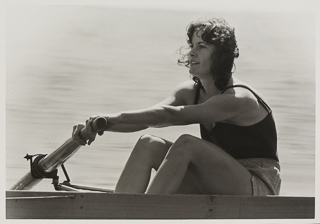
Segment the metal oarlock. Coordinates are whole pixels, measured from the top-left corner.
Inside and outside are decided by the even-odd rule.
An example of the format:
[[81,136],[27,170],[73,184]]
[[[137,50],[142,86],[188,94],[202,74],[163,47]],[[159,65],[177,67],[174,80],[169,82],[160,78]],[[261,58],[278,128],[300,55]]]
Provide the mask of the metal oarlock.
[[[40,168],[39,167],[39,162],[48,154],[41,154],[31,155],[27,154],[24,158],[26,158],[28,162],[29,159],[30,161],[30,168],[31,174],[34,178],[38,179],[47,178],[51,178],[54,174],[55,170],[51,172],[45,172]],[[33,158],[33,157],[35,157],[34,161]]]
[[[52,179],[52,183],[54,186],[57,191],[56,187],[59,183],[59,176],[57,175],[58,171],[58,169],[56,169],[50,172],[44,172],[39,163],[47,154],[41,154],[31,155],[27,154],[24,158],[25,158],[28,160],[30,160],[30,174],[36,179],[41,179],[48,178]],[[36,156],[34,160],[33,159],[34,156]]]
[[[34,179],[42,179],[47,178],[52,179],[52,184],[54,185],[54,189],[58,191],[61,190],[75,190],[73,189],[68,189],[68,187],[61,186],[59,183],[58,169],[57,168],[50,172],[46,172],[43,170],[41,165],[38,163],[42,161],[42,159],[48,154],[42,154],[31,155],[27,154],[24,158],[27,158],[25,159],[30,160],[30,173]],[[70,179],[68,175],[65,167],[64,164],[61,164],[61,167],[65,176],[67,180],[63,183],[70,183]],[[34,161],[33,158],[33,157],[35,157]]]
[[[54,189],[58,191],[80,191],[78,190],[96,191],[109,193],[113,193],[113,190],[106,189],[88,186],[71,184],[71,180],[63,163],[60,165],[64,174],[66,179],[63,183],[59,183],[58,168],[50,172],[45,172],[42,168],[41,163],[42,159],[46,157],[48,155],[44,154],[39,154],[31,155],[27,154],[24,158],[31,161],[30,162],[30,173],[34,179],[42,179],[47,178],[52,179],[52,184],[54,185]],[[33,157],[35,157],[34,161]]]

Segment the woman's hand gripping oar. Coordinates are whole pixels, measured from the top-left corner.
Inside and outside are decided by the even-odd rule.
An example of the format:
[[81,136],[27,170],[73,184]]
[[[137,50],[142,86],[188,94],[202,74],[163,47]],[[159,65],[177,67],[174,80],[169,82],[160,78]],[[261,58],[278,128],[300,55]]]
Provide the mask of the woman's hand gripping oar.
[[[77,125],[76,124],[73,128],[73,131],[72,138],[77,141],[83,146],[87,144],[87,140],[89,146],[95,139],[97,132],[100,136],[103,135],[104,129],[106,126],[107,122],[105,118],[101,117],[90,117],[87,121],[86,119],[86,124],[85,126],[81,124]],[[101,123],[101,126],[104,125],[103,128],[99,129],[97,126],[97,120],[98,118]]]

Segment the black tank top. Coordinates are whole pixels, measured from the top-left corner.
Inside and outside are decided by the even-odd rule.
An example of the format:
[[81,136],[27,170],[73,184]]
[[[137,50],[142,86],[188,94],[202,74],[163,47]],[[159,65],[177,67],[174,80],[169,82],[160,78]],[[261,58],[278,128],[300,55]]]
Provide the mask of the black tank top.
[[[279,161],[277,153],[277,136],[275,124],[270,107],[252,90],[248,87],[243,85],[233,85],[235,86],[230,86],[224,89],[221,93],[222,94],[228,89],[238,87],[245,88],[252,92],[258,100],[268,112],[268,115],[261,121],[255,124],[248,126],[240,126],[221,122],[217,122],[212,130],[208,131],[201,123],[200,126],[201,138],[215,144],[220,147],[236,159],[249,158],[270,158]],[[194,104],[198,104],[200,94],[201,84],[196,84],[197,86],[195,100]]]

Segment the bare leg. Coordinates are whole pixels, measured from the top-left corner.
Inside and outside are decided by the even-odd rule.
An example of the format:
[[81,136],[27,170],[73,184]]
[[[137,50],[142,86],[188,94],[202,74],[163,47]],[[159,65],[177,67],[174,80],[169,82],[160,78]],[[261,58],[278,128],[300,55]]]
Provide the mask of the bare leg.
[[168,194],[177,192],[187,172],[188,171],[199,187],[202,193],[211,194],[226,194],[231,195],[235,194],[242,195],[252,195],[251,174],[239,163],[222,149],[211,143],[189,135],[183,135],[173,144],[160,167],[153,181],[147,191],[147,193],[160,194]]
[[197,184],[189,171],[187,171],[177,191],[173,193],[178,194],[201,194],[201,192]]
[[133,150],[118,181],[115,189],[115,193],[144,193],[146,190],[150,180],[151,172],[152,168],[157,170],[162,162],[170,147],[173,143],[151,135],[143,135],[138,141]]

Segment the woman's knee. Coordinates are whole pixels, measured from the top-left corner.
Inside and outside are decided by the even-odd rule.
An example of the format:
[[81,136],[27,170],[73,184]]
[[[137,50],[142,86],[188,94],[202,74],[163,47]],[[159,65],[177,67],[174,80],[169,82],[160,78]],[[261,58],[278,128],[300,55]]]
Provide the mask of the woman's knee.
[[145,134],[140,137],[135,146],[131,154],[131,157],[137,157],[146,161],[150,162],[154,168],[157,168],[157,164],[162,162],[163,159],[172,143],[158,137],[149,134]]
[[150,146],[150,145],[153,141],[153,140],[155,137],[149,134],[146,134],[142,135],[139,139],[138,138],[137,145],[140,144],[138,145],[146,147]]
[[169,142],[159,137],[148,134],[143,134],[139,139],[137,143],[138,146],[140,146],[142,150],[146,150],[147,151],[151,150],[155,148],[166,148],[170,147],[168,145]]
[[177,139],[175,143],[175,147],[176,149],[180,149],[184,151],[184,152],[188,152],[194,150],[196,147],[197,143],[199,140],[200,139],[196,137],[188,134],[183,134]]
[[196,142],[198,138],[188,134],[183,134],[177,139],[171,148],[168,154],[168,156],[171,156],[182,159],[191,159],[193,151],[196,149]]
[[190,143],[192,144],[197,139],[195,136],[188,134],[184,134],[182,135],[177,139],[175,143],[180,144],[190,144]]

